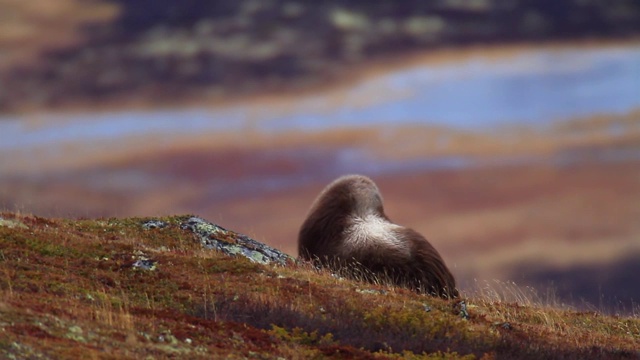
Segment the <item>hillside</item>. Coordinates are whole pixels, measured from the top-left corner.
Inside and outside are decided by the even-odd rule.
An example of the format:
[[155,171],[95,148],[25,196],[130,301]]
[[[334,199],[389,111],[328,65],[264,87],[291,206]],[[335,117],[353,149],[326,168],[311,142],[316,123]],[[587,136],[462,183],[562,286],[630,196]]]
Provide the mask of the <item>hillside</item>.
[[[82,220],[50,219],[15,213],[2,213],[0,221],[0,357],[11,359],[36,358],[52,359],[79,358],[248,358],[261,359],[330,358],[340,359],[499,358],[539,359],[543,358],[588,359],[640,358],[640,319],[604,316],[593,312],[580,312],[546,306],[526,292],[509,285],[487,288],[466,298],[466,304],[421,296],[406,290],[362,283],[337,278],[326,272],[295,264],[291,259],[244,236],[187,216],[177,216],[155,219],[142,218]],[[226,252],[238,252],[255,257],[253,261],[241,256],[233,257],[209,248],[223,243]],[[252,248],[248,249],[228,243],[244,244]]]
[[337,0],[312,2],[298,0],[186,1],[61,0],[53,2],[46,0],[19,1],[0,0],[0,112],[7,112],[75,106],[152,105],[182,104],[186,102],[209,103],[213,100],[249,94],[265,94],[283,90],[296,92],[352,78],[364,65],[417,51],[455,46],[593,39],[625,39],[640,34],[640,5],[635,1],[553,0],[508,2],[499,0],[384,1]]

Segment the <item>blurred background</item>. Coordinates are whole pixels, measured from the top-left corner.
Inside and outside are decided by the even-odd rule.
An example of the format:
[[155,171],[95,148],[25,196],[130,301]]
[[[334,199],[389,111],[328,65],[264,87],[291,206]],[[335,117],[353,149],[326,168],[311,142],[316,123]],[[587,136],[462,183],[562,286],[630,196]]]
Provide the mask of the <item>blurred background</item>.
[[371,175],[384,193],[387,214],[396,222],[416,229],[435,244],[467,293],[505,282],[531,287],[542,299],[583,309],[637,315],[640,309],[640,171],[640,3],[633,0],[528,0],[348,1],[257,0],[183,1],[155,0],[0,0],[0,210],[54,217],[111,217],[195,214],[295,255],[297,232],[313,199],[328,182],[345,173]]

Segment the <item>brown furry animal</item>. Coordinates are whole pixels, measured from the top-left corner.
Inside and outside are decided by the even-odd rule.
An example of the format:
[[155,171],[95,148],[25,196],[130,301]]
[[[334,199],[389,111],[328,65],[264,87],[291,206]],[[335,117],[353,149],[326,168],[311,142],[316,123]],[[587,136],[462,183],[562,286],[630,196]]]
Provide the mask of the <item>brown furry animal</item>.
[[298,245],[299,257],[339,271],[348,268],[347,275],[369,281],[388,280],[395,284],[410,288],[416,291],[447,298],[458,297],[455,280],[437,251],[423,236],[411,229],[392,223],[384,213],[382,197],[375,183],[367,177],[358,175],[350,175],[339,178],[327,186],[313,203],[309,213],[299,232]]

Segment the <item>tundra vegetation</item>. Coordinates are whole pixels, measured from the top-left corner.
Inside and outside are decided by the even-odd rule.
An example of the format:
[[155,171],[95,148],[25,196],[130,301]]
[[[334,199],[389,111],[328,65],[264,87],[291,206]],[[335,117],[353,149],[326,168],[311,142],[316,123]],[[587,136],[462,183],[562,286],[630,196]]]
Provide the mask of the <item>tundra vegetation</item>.
[[510,284],[494,284],[479,288],[477,293],[463,295],[465,303],[431,297],[383,284],[371,284],[337,277],[328,272],[286,259],[268,264],[245,256],[229,255],[229,251],[212,249],[210,241],[219,241],[229,244],[259,246],[240,234],[218,227],[209,227],[209,235],[203,235],[202,226],[188,226],[191,216],[174,216],[162,218],[53,219],[18,213],[1,213],[0,218],[0,357],[10,359],[35,358],[51,359],[92,358],[239,358],[274,359],[319,358],[349,359],[506,358],[533,359],[547,358],[584,359],[636,358],[640,356],[640,318],[607,316],[595,312],[578,312]]

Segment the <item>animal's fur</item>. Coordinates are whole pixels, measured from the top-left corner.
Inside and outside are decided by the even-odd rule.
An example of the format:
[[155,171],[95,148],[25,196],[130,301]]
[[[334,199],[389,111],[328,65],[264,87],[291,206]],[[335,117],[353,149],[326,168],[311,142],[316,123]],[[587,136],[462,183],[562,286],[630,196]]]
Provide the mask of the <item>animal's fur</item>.
[[395,284],[433,295],[444,297],[457,297],[458,293],[455,284],[455,280],[437,251],[426,239],[414,230],[392,223],[384,213],[382,197],[375,183],[367,177],[359,175],[350,175],[339,178],[327,186],[313,203],[309,213],[299,232],[298,245],[299,257],[338,270],[348,267],[352,269],[353,276],[371,281],[388,279]]

